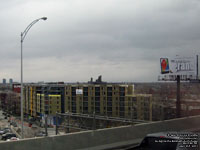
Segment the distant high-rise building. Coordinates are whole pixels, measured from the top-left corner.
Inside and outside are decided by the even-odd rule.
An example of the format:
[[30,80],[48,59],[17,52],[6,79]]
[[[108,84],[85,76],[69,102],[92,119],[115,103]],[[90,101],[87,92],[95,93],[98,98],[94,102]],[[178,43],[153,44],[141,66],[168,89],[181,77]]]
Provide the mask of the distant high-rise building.
[[9,80],[10,85],[11,84],[13,84],[13,79],[11,77]]
[[3,84],[6,84],[6,79],[3,79],[2,83],[3,81]]

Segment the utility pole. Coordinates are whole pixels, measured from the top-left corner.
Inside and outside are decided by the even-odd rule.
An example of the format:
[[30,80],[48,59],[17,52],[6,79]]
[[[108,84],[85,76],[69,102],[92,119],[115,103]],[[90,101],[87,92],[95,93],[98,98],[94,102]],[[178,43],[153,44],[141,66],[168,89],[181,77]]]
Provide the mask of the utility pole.
[[[70,133],[70,115],[69,115],[68,116],[68,124],[67,133]],[[68,110],[68,115],[69,113],[69,112]]]
[[95,114],[95,110],[93,113],[93,130],[96,130],[96,123]]
[[58,133],[58,114],[56,112],[56,136]]
[[45,135],[48,136],[48,135],[47,126],[48,128],[47,121],[47,115],[45,113]]
[[21,41],[20,39],[21,45],[21,90],[20,94],[21,93],[20,97],[21,109],[21,136],[23,140],[24,137],[24,127],[23,122],[24,124],[24,119],[23,104],[24,106],[23,101],[23,83],[24,85],[23,80],[23,43],[26,36],[28,32],[34,24],[41,20],[47,20],[47,17],[43,17],[38,19],[37,19],[32,22],[28,25],[24,31],[25,32],[21,32]]

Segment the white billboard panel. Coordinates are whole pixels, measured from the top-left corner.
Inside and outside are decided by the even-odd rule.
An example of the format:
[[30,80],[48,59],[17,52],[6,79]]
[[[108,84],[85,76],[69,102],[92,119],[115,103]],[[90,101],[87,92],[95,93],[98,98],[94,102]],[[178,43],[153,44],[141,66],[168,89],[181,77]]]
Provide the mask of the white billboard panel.
[[172,81],[176,80],[178,74],[179,76],[180,74],[181,80],[186,80],[197,79],[197,57],[193,57],[187,56],[189,57],[183,57],[177,56],[173,58],[160,58],[161,75],[159,76],[158,80],[163,80]]
[[76,89],[76,95],[82,95],[83,94],[83,90],[81,89]]
[[170,71],[169,73],[175,75],[191,75],[196,76],[196,64],[195,57],[177,57],[170,59],[169,63]]

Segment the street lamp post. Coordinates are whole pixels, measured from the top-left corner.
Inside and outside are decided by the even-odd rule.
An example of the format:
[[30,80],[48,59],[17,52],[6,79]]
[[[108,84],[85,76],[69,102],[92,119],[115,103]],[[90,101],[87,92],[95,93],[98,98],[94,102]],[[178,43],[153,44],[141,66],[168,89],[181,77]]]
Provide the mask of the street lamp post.
[[23,113],[23,42],[28,32],[32,26],[36,23],[41,20],[47,20],[47,17],[43,17],[38,19],[37,19],[32,22],[28,25],[24,31],[25,32],[21,32],[21,136],[22,140],[24,138],[23,129],[23,121],[24,120],[23,116],[24,118]]

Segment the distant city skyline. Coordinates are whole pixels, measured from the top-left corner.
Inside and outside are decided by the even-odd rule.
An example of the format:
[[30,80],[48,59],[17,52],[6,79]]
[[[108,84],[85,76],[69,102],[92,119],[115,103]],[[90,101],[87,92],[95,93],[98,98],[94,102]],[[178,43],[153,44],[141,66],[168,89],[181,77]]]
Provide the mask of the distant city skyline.
[[32,0],[28,1],[22,0],[10,0],[1,2],[0,9],[0,16],[1,22],[0,29],[1,33],[0,38],[0,57],[0,79],[7,78],[7,82],[11,78],[15,81],[20,81],[20,33],[23,32],[27,25],[36,19],[45,16],[49,19],[44,22],[38,22],[29,32],[24,42],[24,82],[36,82],[40,81],[49,82],[61,81],[68,82],[87,82],[92,76],[95,80],[101,74],[104,81],[113,82],[152,82],[157,81],[160,70],[160,57],[173,57],[177,55],[190,56],[200,55],[200,32],[199,28],[200,20],[199,16],[200,12],[200,1],[196,0],[165,0],[161,1],[157,0],[152,0],[148,1],[144,0],[139,1],[125,0],[67,0],[69,1],[61,0],[56,1],[50,0]]

